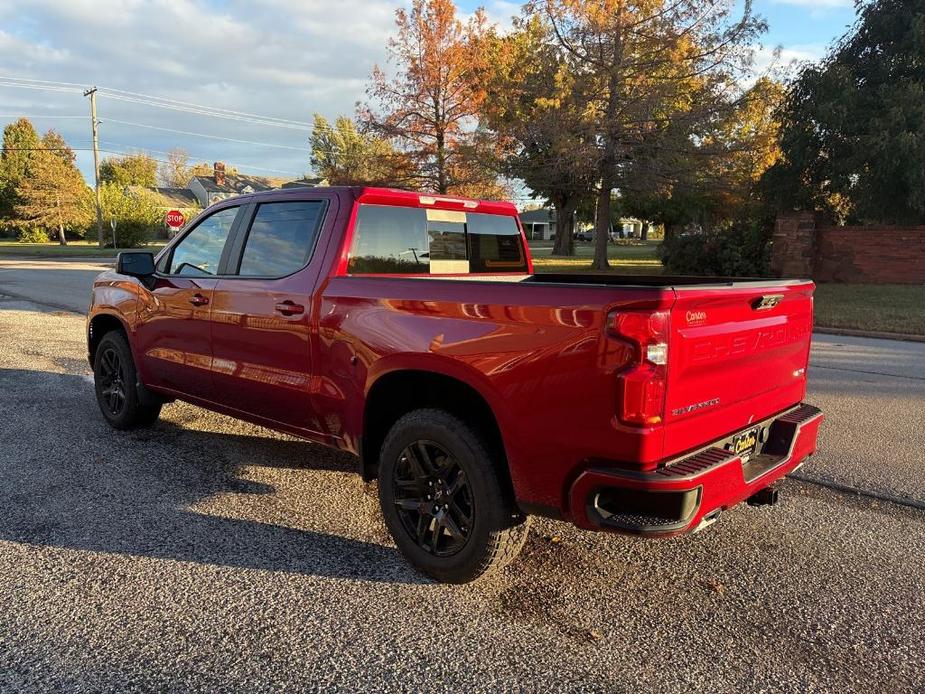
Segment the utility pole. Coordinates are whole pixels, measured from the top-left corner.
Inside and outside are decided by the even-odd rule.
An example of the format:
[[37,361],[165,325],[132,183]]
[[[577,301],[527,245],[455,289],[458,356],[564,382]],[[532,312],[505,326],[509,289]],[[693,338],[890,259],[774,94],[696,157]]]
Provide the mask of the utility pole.
[[104,239],[100,191],[100,172],[99,155],[98,124],[96,108],[96,96],[97,88],[95,87],[84,91],[84,97],[89,96],[90,100],[93,150],[95,178],[95,196],[98,234],[98,241],[101,248],[104,246]]

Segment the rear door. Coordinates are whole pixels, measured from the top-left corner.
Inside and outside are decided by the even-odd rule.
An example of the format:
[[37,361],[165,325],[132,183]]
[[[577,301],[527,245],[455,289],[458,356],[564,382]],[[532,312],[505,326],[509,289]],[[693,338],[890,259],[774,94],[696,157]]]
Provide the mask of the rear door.
[[322,253],[315,251],[326,219],[332,220],[336,211],[336,197],[319,194],[314,199],[272,198],[250,205],[236,234],[228,275],[220,279],[215,289],[212,316],[213,371],[217,398],[222,404],[291,427],[318,432],[323,430],[312,405],[312,337],[314,333],[312,309]]
[[165,388],[196,397],[212,399],[214,394],[211,370],[210,322],[213,295],[219,273],[230,249],[229,242],[240,206],[229,206],[218,210],[201,219],[164,255],[159,258],[158,269],[149,291],[141,294],[135,341],[138,347],[141,376],[144,383]]
[[727,435],[800,402],[804,396],[812,326],[812,294],[814,286],[811,282],[779,281],[730,283],[726,285],[677,287],[677,299],[671,311],[671,334],[668,356],[668,377],[665,418],[666,430],[666,456],[676,454]]

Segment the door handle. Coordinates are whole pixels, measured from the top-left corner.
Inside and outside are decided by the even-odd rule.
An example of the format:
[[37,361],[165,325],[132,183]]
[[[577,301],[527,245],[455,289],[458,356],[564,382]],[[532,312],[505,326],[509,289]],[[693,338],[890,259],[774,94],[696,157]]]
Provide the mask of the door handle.
[[201,306],[209,304],[209,298],[201,294],[197,293],[189,298],[189,302],[195,306]]
[[296,303],[290,300],[286,300],[275,305],[275,310],[280,313],[287,316],[304,314],[304,306]]

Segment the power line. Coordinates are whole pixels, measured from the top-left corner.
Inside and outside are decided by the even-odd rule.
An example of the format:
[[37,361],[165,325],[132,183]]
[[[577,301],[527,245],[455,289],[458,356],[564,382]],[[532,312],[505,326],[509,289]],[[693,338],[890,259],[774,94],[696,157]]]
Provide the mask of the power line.
[[41,85],[36,85],[13,83],[8,83],[0,82],[0,86],[21,88],[57,92],[81,94],[81,90],[79,89],[59,87],[52,87]]
[[24,78],[0,75],[0,79],[21,82],[52,85],[66,87],[73,87],[83,89],[84,85],[74,83],[58,81],[44,80],[29,78]]
[[267,143],[200,133],[144,124],[125,121],[108,118],[102,122],[137,127],[203,138],[213,139],[245,144],[277,148],[301,152],[305,153],[308,147],[296,147],[272,143]]
[[49,115],[27,114],[18,113],[16,114],[0,114],[0,118],[17,118],[40,119],[86,119],[86,116],[80,115]]
[[218,107],[203,106],[195,103],[182,101],[165,97],[160,97],[142,94],[125,90],[103,87],[101,90],[111,95],[118,94],[155,101],[196,108],[202,108],[206,109],[238,116],[248,117],[288,124],[293,125],[305,126],[309,128],[314,127],[309,123],[290,119],[267,116]]
[[112,147],[117,147],[130,150],[135,150],[143,153],[150,152],[159,154],[170,155],[170,151],[161,150],[115,142],[108,140],[100,141],[105,145]]
[[313,127],[307,123],[302,123],[278,121],[268,118],[240,116],[212,109],[208,107],[190,107],[174,104],[130,97],[114,94],[101,90],[101,94],[106,97],[130,103],[134,103],[168,109],[216,118],[245,122],[253,124],[277,127],[288,129],[311,131]]
[[67,150],[76,151],[90,151],[91,148],[86,148],[66,146],[62,147],[25,147],[27,148],[19,147],[6,147],[2,148],[3,152],[12,151],[63,151]]
[[[128,102],[188,112],[195,114],[223,118],[262,125],[271,125],[288,129],[312,130],[311,124],[303,122],[220,108],[202,106],[188,102],[153,96],[122,90],[106,88],[93,89],[111,98]],[[0,76],[0,87],[4,86],[65,93],[91,93],[83,91],[81,85],[74,83]],[[282,149],[304,153],[307,149],[272,143],[267,143],[173,129],[108,118],[107,122],[136,127],[140,127],[191,136]],[[242,165],[238,168],[299,176],[297,172],[257,166]],[[142,151],[160,151],[124,145],[114,144],[112,146],[124,147]],[[82,118],[82,116],[58,116],[62,118]],[[112,154],[124,154],[124,152],[107,151]],[[71,148],[82,152],[83,148]],[[16,115],[0,117],[17,117]],[[155,159],[164,163],[168,161]],[[45,116],[32,116],[38,118]]]
[[[98,93],[112,99],[195,114],[287,129],[311,131],[313,127],[311,123],[238,111],[216,107],[207,106],[181,101],[110,88],[100,87]],[[67,93],[83,93],[83,87],[73,83],[0,76],[0,86],[13,87]]]

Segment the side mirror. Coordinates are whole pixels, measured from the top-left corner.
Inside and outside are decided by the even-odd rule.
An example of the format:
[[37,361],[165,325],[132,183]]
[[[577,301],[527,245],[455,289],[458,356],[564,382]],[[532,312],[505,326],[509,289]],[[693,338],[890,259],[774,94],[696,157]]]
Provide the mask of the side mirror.
[[142,278],[153,275],[155,271],[154,255],[150,252],[136,251],[130,252],[120,252],[117,257],[116,268],[116,273]]

